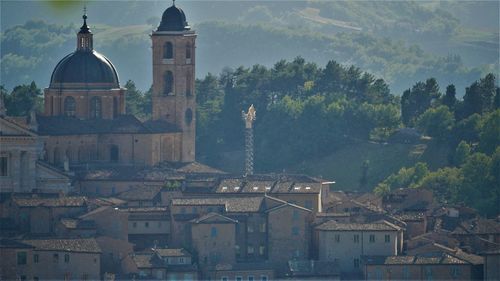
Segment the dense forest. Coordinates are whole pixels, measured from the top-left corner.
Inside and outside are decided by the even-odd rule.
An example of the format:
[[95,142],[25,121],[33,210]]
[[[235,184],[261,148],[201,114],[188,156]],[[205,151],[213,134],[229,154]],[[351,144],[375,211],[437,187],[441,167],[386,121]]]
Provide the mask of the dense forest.
[[[421,137],[416,143],[425,142],[448,151],[440,165],[431,167],[425,162],[419,162],[412,166],[401,166],[392,174],[388,168],[380,174],[388,176],[374,185],[368,181],[368,174],[372,164],[365,160],[361,163],[362,171],[350,171],[351,176],[359,179],[357,186],[342,186],[338,188],[369,190],[373,188],[376,193],[384,194],[395,188],[416,188],[425,187],[434,190],[439,199],[455,203],[465,202],[487,215],[494,215],[498,210],[500,187],[500,89],[496,86],[495,75],[489,74],[468,86],[462,99],[456,97],[456,87],[452,84],[446,86],[444,92],[433,77],[416,83],[399,97],[391,93],[386,82],[354,66],[345,66],[330,60],[324,68],[298,57],[291,61],[279,60],[271,69],[259,64],[249,68],[226,69],[218,75],[208,74],[202,79],[196,80],[197,94],[197,159],[220,168],[226,160],[224,154],[242,150],[244,146],[244,128],[241,118],[241,111],[253,104],[257,110],[257,119],[255,123],[255,165],[258,172],[278,172],[285,169],[293,172],[297,163],[318,159],[353,144],[372,143],[383,144],[389,147],[399,142],[391,138],[404,128],[415,128]],[[15,87],[10,93],[2,87],[2,93],[9,115],[26,115],[32,107],[40,109],[42,99],[41,92],[34,83]],[[139,91],[131,80],[124,85],[127,89],[127,112],[147,120],[151,112],[151,92]],[[347,159],[334,159],[338,162]],[[434,158],[443,157],[435,154]]]

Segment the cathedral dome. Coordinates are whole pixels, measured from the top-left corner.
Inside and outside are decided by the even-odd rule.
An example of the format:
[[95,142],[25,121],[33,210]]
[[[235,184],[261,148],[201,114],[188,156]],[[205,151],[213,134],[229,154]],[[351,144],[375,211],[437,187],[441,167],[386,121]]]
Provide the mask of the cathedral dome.
[[77,88],[82,87],[105,88],[119,88],[119,82],[116,70],[111,61],[101,54],[93,50],[93,35],[87,23],[87,16],[85,13],[82,17],[84,21],[77,35],[77,50],[63,58],[56,66],[51,77],[50,87],[56,88],[63,87]]
[[157,31],[180,31],[189,30],[190,28],[186,20],[185,14],[184,14],[183,10],[179,8],[174,5],[166,9],[162,15],[162,19]]
[[103,55],[93,50],[91,51],[86,51],[78,50],[63,58],[57,65],[54,70],[51,77],[51,86],[57,86],[54,84],[71,83],[97,83],[110,88],[119,88],[119,82],[116,70],[112,63]]

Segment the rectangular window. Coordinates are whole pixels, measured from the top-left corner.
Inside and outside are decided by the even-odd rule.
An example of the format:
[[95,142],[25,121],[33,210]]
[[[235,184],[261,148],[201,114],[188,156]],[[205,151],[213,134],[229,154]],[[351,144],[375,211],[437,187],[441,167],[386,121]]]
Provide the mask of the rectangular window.
[[248,277],[248,281],[254,281],[254,276],[250,275]]
[[240,247],[239,245],[235,245],[235,249],[236,255],[237,258],[241,257],[241,252]]
[[252,246],[248,246],[247,248],[247,252],[249,255],[253,255],[254,253],[254,247]]
[[253,225],[252,224],[248,224],[247,227],[247,232],[249,233],[253,233],[254,231]]
[[267,223],[263,222],[259,224],[259,231],[262,233],[266,232],[266,224]]
[[240,276],[236,276],[236,281],[241,281],[244,279]]
[[354,268],[359,268],[360,262],[361,261],[357,258],[355,258],[354,261]]
[[0,176],[4,177],[7,176],[8,176],[8,157],[6,156],[1,156],[0,159]]
[[59,256],[56,252],[56,254],[53,254],[53,263],[58,263],[59,261]]
[[70,258],[69,254],[65,254],[64,258],[64,262],[67,263],[69,263]]
[[298,210],[293,210],[293,218],[291,219],[296,220],[300,219],[299,218],[299,214]]
[[339,234],[335,234],[334,238],[335,240],[335,242],[340,242],[340,235]]
[[26,265],[27,263],[27,252],[23,252],[25,251],[21,252],[17,252],[17,265]]
[[39,261],[39,255],[38,254],[34,254],[33,257],[33,261],[34,263],[38,263]]
[[82,280],[88,280],[88,274],[83,274],[82,276]]
[[184,259],[185,258],[181,257],[180,256],[179,261],[180,264],[184,264]]
[[223,277],[222,276],[221,281],[228,281],[228,278],[227,277]]
[[374,234],[370,234],[369,238],[369,242],[372,243],[376,242],[375,241],[375,235]]
[[390,235],[385,235],[385,243],[389,243],[390,241]]
[[158,222],[158,228],[161,228],[162,224],[161,222]]
[[211,236],[212,238],[217,237],[217,229],[216,227],[212,227],[211,230]]
[[292,235],[296,235],[295,236],[299,235],[299,234],[300,231],[298,227],[292,227]]
[[261,281],[268,281],[268,279],[267,275],[262,275],[261,277]]
[[259,250],[259,255],[264,256],[265,254],[265,247],[264,245],[260,245]]
[[137,226],[137,222],[133,222],[132,226],[134,227],[132,228],[136,228]]
[[354,241],[354,243],[359,243],[359,234],[355,234],[353,237]]
[[145,227],[148,228],[149,228],[149,222],[145,222]]

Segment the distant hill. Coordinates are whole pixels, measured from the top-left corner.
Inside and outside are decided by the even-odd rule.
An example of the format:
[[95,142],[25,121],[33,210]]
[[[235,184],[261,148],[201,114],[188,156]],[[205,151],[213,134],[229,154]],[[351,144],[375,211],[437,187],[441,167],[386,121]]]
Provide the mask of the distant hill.
[[[325,35],[321,33],[312,33],[302,29],[295,30],[260,24],[253,25],[216,22],[205,22],[194,26],[199,35],[197,46],[197,77],[203,77],[207,72],[218,73],[225,67],[236,67],[243,65],[263,64],[267,66],[281,59],[291,59],[300,56],[321,66],[331,59],[347,64],[354,64],[388,81],[394,93],[399,94],[414,81],[434,77],[447,83],[455,83],[458,89],[462,89],[487,71],[491,71],[492,66],[472,69],[465,67],[459,56],[451,56],[441,57],[425,52],[416,45],[408,46],[401,42],[388,39],[381,39],[365,33],[338,33],[334,35]],[[49,82],[51,71],[63,56],[74,50],[75,34],[78,26],[49,24],[42,21],[29,21],[23,25],[9,28],[2,35],[2,64],[1,69],[2,83],[8,88],[35,80],[38,85],[46,86]],[[147,90],[151,83],[151,60],[149,35],[153,26],[143,24],[128,26],[94,25],[95,47],[113,61],[118,70],[122,83],[129,79],[134,80],[140,89]]]

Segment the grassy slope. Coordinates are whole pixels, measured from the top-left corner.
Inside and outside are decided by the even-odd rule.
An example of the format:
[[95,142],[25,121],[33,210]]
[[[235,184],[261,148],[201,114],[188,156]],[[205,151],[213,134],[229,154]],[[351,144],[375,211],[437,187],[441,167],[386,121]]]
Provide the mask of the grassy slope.
[[368,182],[366,190],[371,190],[373,187],[392,173],[397,172],[401,167],[410,166],[420,161],[428,163],[430,169],[434,170],[447,164],[447,151],[441,146],[432,142],[414,145],[408,144],[382,144],[365,142],[345,146],[332,154],[320,159],[309,160],[291,169],[295,172],[305,173],[314,176],[320,176],[325,179],[337,181],[333,189],[344,190],[359,190],[359,182],[361,174],[362,163],[366,160],[370,162],[368,173]]

